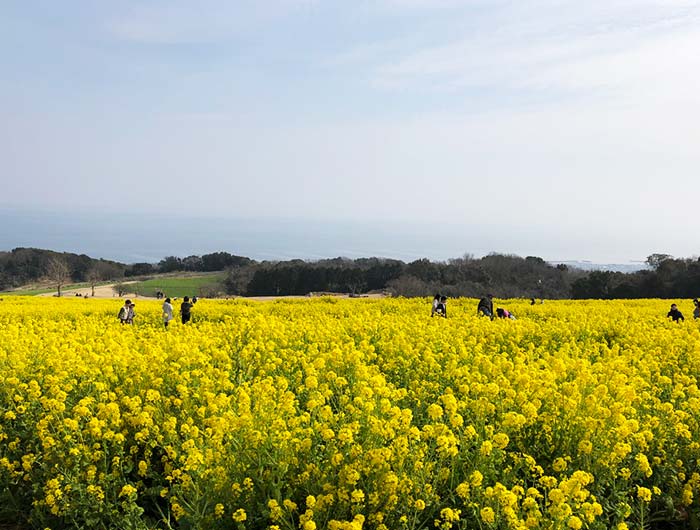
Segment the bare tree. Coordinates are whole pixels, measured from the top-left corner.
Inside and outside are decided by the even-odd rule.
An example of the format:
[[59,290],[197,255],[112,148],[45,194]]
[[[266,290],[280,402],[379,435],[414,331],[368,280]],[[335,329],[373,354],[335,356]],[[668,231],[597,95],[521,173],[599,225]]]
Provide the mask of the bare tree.
[[124,295],[127,291],[127,285],[123,282],[118,282],[114,284],[112,288],[115,293],[120,297]]
[[51,282],[57,286],[58,296],[61,297],[61,288],[67,284],[71,277],[69,268],[65,260],[58,258],[51,258],[48,264],[46,272],[46,276]]
[[100,271],[99,271],[98,267],[94,266],[86,272],[86,279],[89,284],[91,288],[91,294],[94,298],[95,294],[95,288],[96,284],[102,280],[102,276]]
[[89,269],[86,274],[86,280],[89,284],[91,288],[93,298],[95,295],[95,286],[101,281],[108,279],[110,275],[110,271],[108,267],[103,264],[98,262]]

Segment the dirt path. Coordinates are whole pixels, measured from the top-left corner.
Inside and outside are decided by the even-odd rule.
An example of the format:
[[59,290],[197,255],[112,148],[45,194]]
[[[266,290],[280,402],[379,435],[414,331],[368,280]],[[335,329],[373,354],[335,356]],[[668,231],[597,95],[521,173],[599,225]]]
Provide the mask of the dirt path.
[[[386,295],[376,293],[361,295],[354,297],[344,293],[313,293],[305,296],[300,295],[280,296],[260,296],[246,297],[236,296],[226,297],[226,299],[242,298],[246,300],[263,301],[273,301],[279,299],[306,299],[324,296],[328,296],[341,299],[356,298],[369,298],[374,299],[385,298]],[[156,298],[136,294],[132,292],[128,292],[119,297],[113,289],[114,283],[96,286],[95,291],[94,298],[106,299],[119,298],[132,298],[146,300],[156,300]],[[78,296],[83,297],[87,296],[92,298],[92,287],[84,287],[82,288],[62,290],[62,297],[74,297]],[[38,294],[37,296],[50,297],[55,296],[55,292]],[[121,282],[128,287],[129,284],[138,283],[135,281]]]
[[[114,283],[95,286],[95,291],[94,298],[119,298],[113,288],[115,284]],[[92,297],[92,287],[84,287],[82,288],[62,290],[62,297],[71,297],[88,295],[88,297]],[[131,298],[136,297],[142,299],[149,299],[152,297],[138,296],[132,292],[127,292],[120,298]],[[46,296],[48,297],[55,296],[55,292],[39,294],[38,296]],[[138,283],[135,281],[121,282],[127,286],[130,284]]]

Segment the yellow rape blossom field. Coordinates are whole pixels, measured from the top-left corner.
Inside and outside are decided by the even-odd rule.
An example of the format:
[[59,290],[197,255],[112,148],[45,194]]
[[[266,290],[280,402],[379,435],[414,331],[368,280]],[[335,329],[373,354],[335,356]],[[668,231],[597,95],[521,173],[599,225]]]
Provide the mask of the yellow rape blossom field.
[[159,302],[138,301],[135,326],[121,326],[117,320],[118,300],[10,298],[0,303],[0,524],[18,524],[19,528],[220,529],[552,529],[699,528],[700,389],[700,326],[691,319],[677,324],[667,320],[668,301],[561,301],[532,306],[520,300],[503,303],[519,320],[490,320],[477,317],[475,300],[450,300],[447,319],[431,318],[428,299],[229,301],[201,300],[193,309],[193,323],[163,329]]

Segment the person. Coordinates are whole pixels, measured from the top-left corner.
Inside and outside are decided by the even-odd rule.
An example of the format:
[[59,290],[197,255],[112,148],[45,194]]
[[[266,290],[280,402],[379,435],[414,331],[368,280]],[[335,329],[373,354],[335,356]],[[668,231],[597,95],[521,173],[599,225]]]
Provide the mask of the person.
[[492,298],[494,297],[490,294],[487,294],[485,297],[481,298],[478,304],[477,310],[477,314],[480,315],[486,316],[492,319],[494,318],[493,311],[493,303]]
[[435,306],[434,314],[436,314],[441,317],[446,318],[447,314],[446,313],[446,309],[447,297],[445,296],[441,296],[436,307]]
[[197,296],[193,296],[191,301],[192,305],[196,304],[198,300]]
[[182,324],[185,324],[190,321],[191,317],[191,311],[192,305],[189,300],[189,296],[185,296],[181,305],[180,310]]
[[671,317],[674,322],[678,322],[680,320],[684,321],[684,317],[680,311],[678,310],[677,306],[674,302],[671,306],[670,310],[667,315],[667,317]]
[[433,299],[432,304],[431,313],[431,317],[434,316],[437,307],[440,302],[441,295],[438,293],[436,293]]
[[515,320],[516,318],[515,316],[506,309],[502,308],[496,308],[496,313],[499,318],[510,319]]
[[124,306],[121,307],[118,314],[118,317],[122,325],[123,324],[128,324],[128,318],[131,302],[128,298],[125,302]]
[[133,324],[133,323],[135,316],[135,303],[131,302],[129,305],[129,308],[127,314],[127,320],[126,324]]
[[535,298],[531,298],[530,303],[530,305],[535,305],[536,303],[536,302]]
[[694,319],[696,319],[700,318],[700,303],[697,298],[693,300],[694,308],[693,315]]
[[163,304],[162,309],[162,314],[165,328],[167,329],[170,321],[173,320],[173,307],[171,303],[171,298],[166,298]]

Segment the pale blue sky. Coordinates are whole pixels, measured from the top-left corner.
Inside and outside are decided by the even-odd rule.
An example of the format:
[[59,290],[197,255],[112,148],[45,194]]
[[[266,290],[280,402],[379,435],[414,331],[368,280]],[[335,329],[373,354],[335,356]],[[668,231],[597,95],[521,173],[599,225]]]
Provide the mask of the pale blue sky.
[[[315,0],[171,2],[11,1],[0,3],[0,208],[110,212],[128,208],[131,212],[222,217],[312,219],[321,222],[365,220],[435,226],[453,236],[464,252],[473,251],[478,233],[479,248],[539,255],[551,259],[592,259],[598,261],[639,259],[656,250],[686,257],[699,252],[698,239],[691,228],[700,188],[700,149],[700,2],[648,0],[571,1],[389,0],[343,2]],[[527,239],[513,244],[513,233],[528,233]],[[557,255],[547,255],[553,241],[557,241]]]

